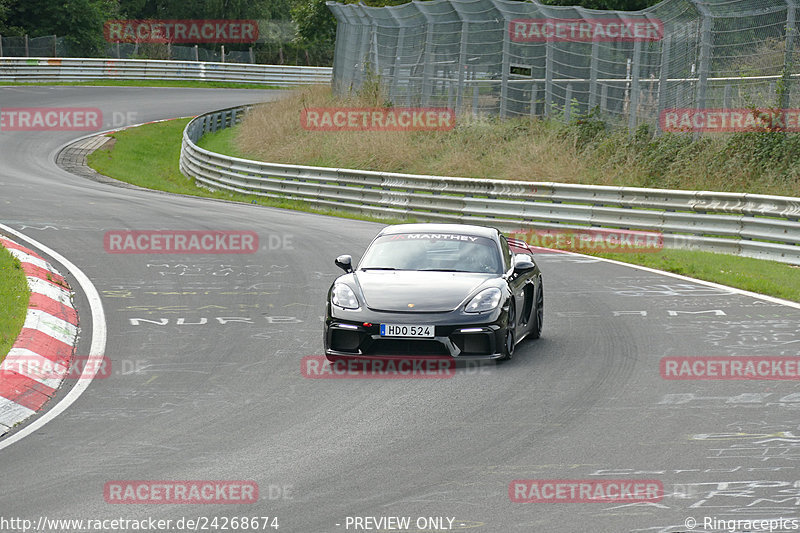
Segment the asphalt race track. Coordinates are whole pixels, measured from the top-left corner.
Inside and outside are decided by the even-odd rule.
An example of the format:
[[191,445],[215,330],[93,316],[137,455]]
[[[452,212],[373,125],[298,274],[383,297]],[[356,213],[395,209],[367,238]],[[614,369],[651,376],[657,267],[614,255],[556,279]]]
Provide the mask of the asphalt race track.
[[[680,381],[661,379],[658,361],[666,356],[800,356],[800,309],[684,280],[568,254],[538,254],[547,291],[543,339],[521,344],[512,362],[500,366],[462,367],[450,379],[305,379],[301,373],[301,358],[321,354],[323,305],[329,283],[339,272],[332,259],[343,252],[358,258],[380,224],[123,188],[71,175],[54,165],[57,149],[84,132],[5,132],[0,134],[0,221],[64,255],[90,278],[100,294],[107,317],[107,355],[115,369],[110,377],[94,380],[78,400],[54,420],[0,452],[0,516],[7,519],[165,519],[258,516],[278,517],[281,532],[398,531],[387,527],[355,528],[352,517],[411,517],[411,531],[444,531],[443,527],[415,526],[419,517],[453,518],[451,530],[480,533],[533,532],[633,532],[724,531],[724,527],[704,527],[704,519],[798,519],[780,531],[800,530],[800,389],[795,381],[736,380]],[[100,107],[106,115],[131,113],[134,123],[187,115],[280,96],[269,91],[67,87],[0,88],[0,107]],[[102,242],[106,230],[255,230],[262,246],[258,253],[239,255],[134,255],[106,253]],[[109,504],[104,497],[104,485],[115,480],[252,480],[259,485],[260,500],[251,504]],[[660,502],[516,503],[509,498],[509,483],[517,480],[658,479],[665,491]],[[78,352],[88,350],[91,312],[80,293],[76,302],[83,327]],[[699,522],[693,530],[684,525],[688,517]]]

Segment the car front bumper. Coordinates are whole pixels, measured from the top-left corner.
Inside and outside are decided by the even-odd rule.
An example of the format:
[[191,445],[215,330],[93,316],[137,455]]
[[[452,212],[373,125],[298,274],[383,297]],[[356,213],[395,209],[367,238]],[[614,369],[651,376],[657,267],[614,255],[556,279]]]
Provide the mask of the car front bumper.
[[[367,311],[361,310],[351,312],[336,309],[332,316],[330,306],[326,318],[324,335],[325,355],[331,357],[405,357],[448,356],[462,360],[489,360],[501,358],[507,324],[507,309],[502,308],[482,315],[471,315],[456,312],[436,313],[395,313]],[[381,337],[380,324],[434,325],[434,338]]]

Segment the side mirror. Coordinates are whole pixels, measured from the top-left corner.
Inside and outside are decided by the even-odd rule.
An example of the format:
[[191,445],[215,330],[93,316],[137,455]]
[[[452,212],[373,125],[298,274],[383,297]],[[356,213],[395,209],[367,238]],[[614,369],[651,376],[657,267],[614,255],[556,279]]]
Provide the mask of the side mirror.
[[536,268],[536,266],[531,256],[524,254],[516,254],[514,257],[514,273],[518,275],[530,272]]
[[347,273],[353,272],[352,263],[352,257],[349,255],[341,255],[335,259],[335,265],[342,269]]

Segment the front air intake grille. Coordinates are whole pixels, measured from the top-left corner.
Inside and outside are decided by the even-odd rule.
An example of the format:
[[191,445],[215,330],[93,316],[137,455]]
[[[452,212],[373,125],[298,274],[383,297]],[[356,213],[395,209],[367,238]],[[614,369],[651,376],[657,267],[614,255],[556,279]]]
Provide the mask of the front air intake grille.
[[442,343],[432,340],[383,339],[374,339],[364,350],[364,355],[387,355],[410,356],[446,356],[450,355],[448,350]]

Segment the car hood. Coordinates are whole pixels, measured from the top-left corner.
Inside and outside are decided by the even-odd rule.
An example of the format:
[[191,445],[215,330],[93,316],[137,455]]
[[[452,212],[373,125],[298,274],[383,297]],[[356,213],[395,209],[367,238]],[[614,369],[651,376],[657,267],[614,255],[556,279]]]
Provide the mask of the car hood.
[[403,271],[379,271],[357,271],[353,276],[361,291],[367,307],[376,311],[405,312],[439,312],[455,310],[464,300],[489,280],[495,278],[497,274],[438,272]]

